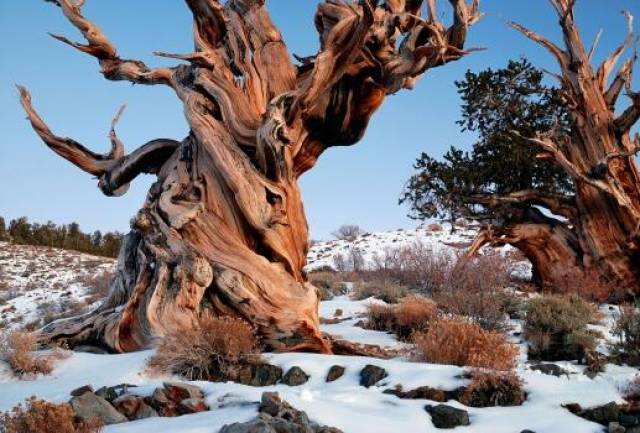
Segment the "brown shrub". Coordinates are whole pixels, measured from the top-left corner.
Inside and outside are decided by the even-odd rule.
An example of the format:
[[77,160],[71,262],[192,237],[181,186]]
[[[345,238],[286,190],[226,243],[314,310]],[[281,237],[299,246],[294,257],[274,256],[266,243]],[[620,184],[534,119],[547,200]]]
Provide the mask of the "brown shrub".
[[180,327],[168,332],[158,345],[156,353],[151,357],[148,363],[152,369],[181,375],[190,380],[207,380],[213,377],[229,377],[233,375],[238,365],[244,363],[259,361],[258,345],[253,328],[246,322],[238,318],[222,316],[217,318],[209,313],[204,313],[198,320],[195,326]]
[[594,349],[596,344],[596,336],[587,329],[587,325],[598,320],[599,314],[596,308],[574,293],[570,295],[547,295],[532,299],[528,303],[524,326],[525,336],[529,343],[529,353],[531,357],[549,361],[581,359],[585,356],[585,353]]
[[370,304],[367,309],[368,327],[375,330],[393,332],[402,340],[409,340],[412,334],[416,332],[425,332],[429,326],[438,316],[438,311],[437,306],[432,300],[417,296],[410,296],[402,299],[400,303],[396,305],[376,304]]
[[335,296],[344,295],[347,291],[344,282],[344,276],[336,272],[323,270],[323,271],[313,272],[309,274],[309,280],[311,284],[317,288],[320,300],[330,300]]
[[352,297],[357,300],[361,300],[373,297],[390,304],[397,303],[402,298],[408,295],[409,292],[407,288],[399,284],[389,281],[365,281],[361,282],[355,283],[354,288],[352,293]]
[[21,405],[16,406],[12,410],[0,415],[0,430],[4,433],[96,433],[102,430],[103,425],[98,419],[87,422],[77,420],[74,414],[73,410],[69,404],[55,404],[32,397],[26,400],[26,408]]
[[37,350],[39,341],[36,333],[32,333],[20,331],[11,331],[0,335],[0,357],[6,361],[15,373],[20,376],[26,376],[38,374],[49,374],[53,369],[55,362],[65,356],[59,349],[47,354],[39,354],[33,353]]
[[521,405],[526,399],[522,381],[514,372],[493,372],[473,371],[471,383],[466,388],[458,400],[463,404],[472,407],[513,406]]
[[88,304],[92,304],[108,296],[112,280],[114,276],[114,271],[105,271],[100,272],[97,274],[86,277],[82,282],[86,287],[87,289],[85,301]]
[[428,362],[502,370],[510,370],[515,367],[518,350],[517,346],[508,343],[504,334],[500,333],[485,331],[478,324],[457,320],[446,319],[448,320],[438,320],[431,324],[427,332],[414,334],[413,339],[416,345],[417,356],[419,360]]
[[465,316],[488,330],[500,330],[505,326],[506,308],[511,300],[505,288],[509,282],[506,261],[500,253],[492,253],[470,258],[461,256],[449,273],[443,285],[437,289],[433,296],[436,301],[443,309],[451,314]]

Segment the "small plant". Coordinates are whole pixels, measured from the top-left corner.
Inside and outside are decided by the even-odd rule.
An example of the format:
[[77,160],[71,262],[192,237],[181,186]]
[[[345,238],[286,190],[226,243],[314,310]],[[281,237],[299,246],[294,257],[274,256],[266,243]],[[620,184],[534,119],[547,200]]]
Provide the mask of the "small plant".
[[182,375],[190,380],[220,380],[234,377],[239,365],[256,362],[260,359],[258,352],[258,345],[253,328],[247,323],[241,319],[225,316],[217,317],[205,312],[198,320],[195,326],[180,327],[169,331],[158,345],[156,353],[149,359],[149,366],[156,370]]
[[45,355],[35,353],[39,343],[37,334],[20,331],[12,331],[0,335],[0,357],[7,362],[16,375],[23,376],[28,376],[38,374],[49,374],[53,369],[55,362],[65,356],[59,349]]
[[470,384],[466,388],[458,400],[463,404],[472,407],[511,406],[521,405],[526,400],[526,395],[523,389],[523,382],[514,372],[486,372],[477,370],[472,373],[472,379]]
[[404,286],[390,281],[384,281],[374,280],[372,281],[365,281],[356,283],[353,290],[352,297],[357,300],[361,300],[373,297],[381,300],[387,303],[392,304],[398,303],[400,299],[406,297],[409,293],[408,289]]
[[620,357],[627,363],[635,366],[640,365],[640,313],[634,306],[628,305],[620,306],[619,313],[612,331],[617,340],[612,346],[613,352]]
[[414,333],[413,338],[416,345],[417,360],[435,363],[483,368],[505,371],[515,368],[518,351],[517,346],[508,343],[503,333],[485,331],[478,324],[459,320],[447,319],[436,321],[430,325],[429,330],[424,333]]
[[595,335],[587,329],[587,325],[597,320],[598,314],[597,309],[574,293],[570,295],[547,295],[532,299],[528,303],[524,327],[525,335],[529,343],[529,353],[531,357],[549,361],[560,360],[582,359],[586,352],[593,350],[596,344]]
[[410,296],[402,299],[400,303],[396,305],[378,304],[370,304],[367,309],[368,323],[368,327],[375,330],[393,332],[402,340],[406,341],[410,340],[412,334],[419,332],[425,332],[433,321],[437,319],[438,313],[437,305],[432,300],[417,296]]
[[324,270],[326,271],[311,272],[309,276],[310,283],[317,288],[320,300],[329,300],[336,296],[343,295],[347,292],[347,288],[343,281],[343,276],[337,272]]
[[26,406],[18,405],[11,410],[0,415],[0,432],[5,433],[97,433],[101,431],[103,426],[102,422],[96,419],[87,422],[76,419],[73,410],[69,404],[55,404],[32,397],[26,400]]

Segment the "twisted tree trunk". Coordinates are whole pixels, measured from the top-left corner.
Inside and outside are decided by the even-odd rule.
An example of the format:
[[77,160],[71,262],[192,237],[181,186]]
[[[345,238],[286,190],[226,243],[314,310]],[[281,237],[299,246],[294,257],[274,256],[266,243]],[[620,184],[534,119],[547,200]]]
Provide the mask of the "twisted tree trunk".
[[112,123],[110,154],[98,155],[75,141],[54,135],[34,110],[27,89],[20,88],[22,103],[36,132],[50,148],[85,171],[99,177],[99,188],[107,195],[122,195],[139,172],[158,175],[124,242],[109,297],[99,309],[85,316],[54,323],[43,330],[48,339],[73,346],[86,343],[103,345],[115,351],[131,351],[145,347],[172,327],[190,326],[204,309],[219,315],[238,315],[255,326],[267,349],[331,351],[330,343],[318,332],[318,295],[304,274],[309,235],[297,180],[328,147],[355,144],[362,136],[370,118],[386,95],[411,86],[426,70],[462,57],[467,28],[479,18],[476,1],[470,5],[463,0],[449,0],[454,10],[453,24],[447,29],[437,18],[434,0],[428,1],[426,18],[421,18],[422,0],[340,2],[329,0],[319,4],[315,20],[322,44],[318,54],[293,65],[281,37],[269,17],[263,0],[229,0],[224,6],[216,0],[185,0],[194,17],[195,52],[187,55],[156,53],[162,56],[185,60],[187,65],[152,70],[140,61],[121,59],[103,32],[81,14],[81,4],[66,0],[49,0],[59,5],[67,18],[81,31],[88,44],[80,45],[60,36],[55,37],[98,59],[106,78],[144,84],[161,84],[171,87],[182,102],[191,134],[180,142],[166,139],[154,140],[126,156],[114,129],[121,110]]
[[[633,33],[632,16],[625,12],[628,22],[628,35],[624,42],[596,69],[592,66],[592,57],[597,45],[597,38],[589,52],[585,48],[574,20],[573,11],[575,0],[551,0],[558,14],[564,40],[564,49],[538,34],[516,23],[510,23],[513,27],[548,50],[557,60],[562,73],[556,75],[571,115],[572,132],[570,136],[553,133],[528,140],[542,150],[538,157],[556,162],[573,180],[576,187],[575,197],[555,197],[529,191],[514,193],[507,197],[477,197],[476,202],[498,208],[504,206],[532,205],[545,207],[561,218],[550,218],[545,222],[536,221],[532,224],[528,218],[517,218],[496,229],[484,232],[478,239],[472,251],[476,251],[484,243],[504,244],[509,243],[521,249],[533,263],[540,282],[549,285],[557,284],[552,275],[595,271],[614,287],[627,290],[628,295],[640,294],[640,173],[634,157],[640,149],[640,136],[631,137],[629,132],[640,116],[640,94],[630,90],[632,72],[638,56],[636,52],[621,65],[611,83],[609,76],[625,51],[636,39]],[[615,104],[624,89],[632,102],[625,112],[615,115]],[[566,268],[561,272],[559,266]]]

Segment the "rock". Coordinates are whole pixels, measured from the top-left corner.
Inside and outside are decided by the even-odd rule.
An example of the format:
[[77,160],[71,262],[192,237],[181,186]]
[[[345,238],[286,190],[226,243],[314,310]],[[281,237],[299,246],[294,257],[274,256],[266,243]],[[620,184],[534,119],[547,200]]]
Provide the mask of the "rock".
[[74,347],[73,346],[73,351],[76,352],[95,354],[104,355],[104,354],[108,354],[110,353],[106,350],[102,348],[96,346],[86,345],[79,345]]
[[626,428],[621,425],[617,422],[610,422],[608,426],[608,433],[624,433],[626,432]]
[[158,412],[159,415],[165,417],[174,417],[178,415],[178,404],[169,398],[164,388],[156,388],[150,399],[148,401],[149,405]]
[[448,401],[451,396],[450,394],[454,394],[454,391],[445,391],[427,386],[423,386],[412,390],[404,392],[400,389],[388,389],[383,392],[389,394],[391,394],[403,399],[425,399],[443,403],[442,402]]
[[618,421],[622,426],[627,427],[631,427],[636,426],[640,424],[640,421],[637,416],[621,413],[618,417]]
[[388,376],[386,370],[380,367],[370,364],[366,365],[360,373],[360,385],[369,388]]
[[305,413],[294,408],[287,403],[281,400],[277,393],[270,392],[266,392],[262,394],[258,417],[251,421],[243,423],[236,423],[224,426],[218,433],[344,433],[336,428],[321,426],[311,422]]
[[144,401],[142,401],[139,408],[135,413],[131,419],[132,420],[137,420],[155,417],[159,416],[158,412],[149,405]]
[[130,395],[124,395],[119,397],[112,401],[112,404],[118,411],[129,419],[131,419],[136,413],[139,410],[140,406],[143,402],[141,398],[136,396]]
[[71,396],[76,397],[81,395],[87,392],[92,392],[93,394],[94,390],[91,385],[85,385],[71,391],[70,394]]
[[239,383],[247,385],[260,387],[265,386],[269,386],[277,384],[283,376],[283,371],[280,367],[264,363],[253,363],[251,364],[247,364],[241,367],[237,375],[233,380]]
[[97,390],[95,394],[105,399],[110,402],[123,395],[128,394],[130,388],[136,387],[136,385],[126,384],[121,384],[110,387],[103,387]]
[[530,369],[535,371],[539,371],[544,374],[551,375],[558,377],[564,375],[569,375],[569,371],[566,370],[559,366],[555,364],[547,363],[538,364],[532,365],[531,364]]
[[615,402],[611,402],[605,405],[587,409],[581,412],[580,416],[589,420],[606,426],[611,422],[618,422],[618,418],[620,414],[620,411],[617,404]]
[[453,428],[460,426],[466,426],[470,425],[469,415],[467,411],[442,404],[435,406],[428,405],[424,408],[431,416],[432,423],[435,427],[444,429]]
[[286,374],[282,377],[281,383],[291,386],[298,386],[303,384],[308,381],[309,377],[300,367],[294,366],[288,370]]
[[326,382],[332,382],[338,379],[344,375],[345,371],[345,367],[343,366],[337,365],[333,365],[329,370],[329,371],[326,378]]
[[163,384],[166,396],[175,403],[179,403],[184,400],[189,399],[204,399],[204,394],[201,389],[193,385],[188,384],[184,383],[172,382],[164,382]]
[[523,430],[519,433],[536,433],[530,430],[526,429],[527,430]]
[[194,398],[190,398],[181,401],[178,406],[178,411],[179,409],[180,414],[189,414],[202,412],[210,410],[203,399]]
[[576,414],[582,412],[582,407],[577,403],[567,403],[569,404],[565,404],[562,406],[571,412],[571,413]]
[[70,403],[76,416],[85,421],[88,421],[95,418],[99,419],[106,425],[126,422],[127,418],[119,412],[105,399],[93,393],[88,392],[79,396],[73,397],[70,401]]

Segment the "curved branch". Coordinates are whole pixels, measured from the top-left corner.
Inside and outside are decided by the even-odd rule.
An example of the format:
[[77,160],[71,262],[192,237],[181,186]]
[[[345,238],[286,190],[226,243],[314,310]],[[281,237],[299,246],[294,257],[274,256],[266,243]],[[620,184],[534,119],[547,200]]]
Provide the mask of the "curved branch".
[[604,90],[610,73],[613,69],[621,56],[634,39],[633,22],[633,15],[626,11],[622,11],[627,21],[627,34],[622,44],[615,49],[602,63],[599,67],[596,74],[596,79],[601,90]]
[[631,101],[631,105],[621,114],[615,119],[615,125],[619,132],[623,133],[628,133],[632,127],[633,127],[640,117],[640,92],[627,91],[627,93]]
[[107,79],[116,81],[121,80],[129,81],[138,84],[164,84],[172,87],[173,70],[168,68],[149,69],[142,61],[136,60],[121,59],[117,54],[116,49],[102,31],[94,24],[81,14],[81,4],[75,4],[70,0],[48,0],[61,7],[65,16],[82,34],[88,43],[87,45],[73,42],[63,36],[51,34],[54,38],[98,59],[102,69],[102,73]]
[[120,108],[112,123],[110,135],[112,146],[111,151],[106,155],[95,153],[73,139],[55,135],[38,114],[32,105],[31,96],[26,88],[18,86],[21,103],[34,130],[50,149],[82,170],[99,178],[98,186],[106,196],[118,196],[124,194],[128,189],[128,183],[141,173],[156,173],[163,164],[167,161],[180,145],[178,141],[167,139],[152,140],[124,157],[124,147],[115,132],[115,127],[124,107]]
[[569,65],[569,59],[567,53],[555,44],[543,36],[515,22],[509,22],[508,24],[515,29],[531,40],[546,48],[557,60],[563,70]]
[[477,194],[461,198],[470,203],[482,204],[491,207],[496,207],[507,204],[525,204],[542,206],[548,209],[555,214],[562,216],[570,220],[574,220],[577,216],[575,198],[559,194],[547,193],[530,189],[528,190],[522,190],[503,195],[493,194]]

